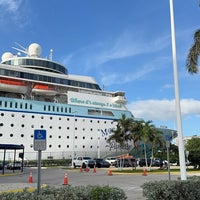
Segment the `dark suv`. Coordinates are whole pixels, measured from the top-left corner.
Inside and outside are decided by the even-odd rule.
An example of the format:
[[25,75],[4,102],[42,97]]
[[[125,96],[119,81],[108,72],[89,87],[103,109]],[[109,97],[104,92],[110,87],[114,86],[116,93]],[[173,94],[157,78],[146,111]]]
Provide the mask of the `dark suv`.
[[131,158],[126,158],[122,159],[118,159],[114,162],[114,166],[117,167],[136,167],[137,165],[137,161],[135,159]]
[[[140,167],[146,166],[146,159],[140,159],[139,164]],[[147,159],[147,165],[150,166],[151,160],[152,159]]]

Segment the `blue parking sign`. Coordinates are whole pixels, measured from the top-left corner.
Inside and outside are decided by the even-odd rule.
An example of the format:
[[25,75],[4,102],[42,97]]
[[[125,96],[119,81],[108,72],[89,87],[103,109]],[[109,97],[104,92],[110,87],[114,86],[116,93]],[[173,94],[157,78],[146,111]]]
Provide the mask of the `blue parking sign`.
[[37,151],[42,150],[46,150],[46,130],[34,130],[34,150]]

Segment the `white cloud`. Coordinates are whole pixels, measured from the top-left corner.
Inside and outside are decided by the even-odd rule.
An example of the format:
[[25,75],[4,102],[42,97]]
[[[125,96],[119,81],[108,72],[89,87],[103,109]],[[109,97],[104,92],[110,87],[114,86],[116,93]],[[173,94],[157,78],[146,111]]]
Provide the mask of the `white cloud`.
[[[175,104],[175,100],[169,100],[165,99],[161,100],[151,99],[149,100],[140,100],[133,102],[128,105],[128,107],[136,118],[143,118],[147,120],[158,121],[176,120]],[[183,117],[191,115],[200,115],[200,101],[193,99],[182,99],[180,103],[182,116]]]
[[22,0],[0,0],[0,7],[1,13],[4,12],[8,12],[15,13],[19,8],[21,4]]

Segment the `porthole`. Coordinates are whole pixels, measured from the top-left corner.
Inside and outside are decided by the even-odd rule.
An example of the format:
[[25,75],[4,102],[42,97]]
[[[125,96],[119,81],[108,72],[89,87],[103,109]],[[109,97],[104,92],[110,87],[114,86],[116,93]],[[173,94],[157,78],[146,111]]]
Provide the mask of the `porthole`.
[[9,125],[12,127],[14,127],[14,124]]
[[35,116],[33,115],[30,117],[35,118]]
[[25,115],[22,115],[22,118],[25,118]]
[[21,127],[24,127],[26,125],[22,124]]
[[32,133],[31,138],[33,138],[33,134]]
[[67,118],[67,121],[69,121],[69,118]]
[[77,139],[77,136],[75,136],[75,139]]
[[13,137],[13,134],[10,134],[10,137]]
[[14,117],[14,114],[12,114],[11,117]]
[[93,131],[92,127],[90,130],[91,131]]
[[98,123],[100,123],[99,119],[97,122]]
[[89,121],[92,123],[92,120]]
[[34,128],[34,125],[31,125],[31,128]]
[[85,128],[83,128],[83,131],[85,131]]
[[61,148],[61,145],[58,145],[58,148]]
[[67,148],[69,148],[69,145],[67,145]]
[[59,117],[59,120],[61,120],[61,117]]
[[51,120],[54,118],[50,117],[50,121]]
[[85,139],[85,136],[83,136],[83,139]]
[[33,144],[32,145],[31,143],[30,148],[33,148]]
[[77,121],[77,119],[74,120]]
[[52,135],[49,135],[49,138],[52,138]]
[[77,130],[77,127],[75,127],[75,130]]
[[21,134],[21,137],[24,137],[24,134]]
[[44,126],[42,125],[40,126],[41,130]]
[[58,136],[59,140],[61,137],[62,136]]
[[69,130],[69,127],[67,127],[67,130]]
[[49,145],[49,148],[53,147],[51,146],[53,145]]
[[90,146],[91,150],[93,147],[94,146]]
[[41,119],[44,119],[43,115],[42,117],[41,115]]
[[1,116],[4,116],[4,113],[1,113]]
[[0,133],[0,137],[4,136],[3,135],[3,133]]
[[59,126],[59,129],[61,129],[61,126]]
[[51,126],[48,128],[52,129],[52,126]]
[[69,136],[67,136],[67,139],[69,139]]
[[92,137],[89,139],[93,140],[93,137]]
[[0,123],[0,126],[3,126],[3,123]]
[[106,121],[103,122],[106,124]]
[[83,145],[82,148],[85,148],[85,145]]

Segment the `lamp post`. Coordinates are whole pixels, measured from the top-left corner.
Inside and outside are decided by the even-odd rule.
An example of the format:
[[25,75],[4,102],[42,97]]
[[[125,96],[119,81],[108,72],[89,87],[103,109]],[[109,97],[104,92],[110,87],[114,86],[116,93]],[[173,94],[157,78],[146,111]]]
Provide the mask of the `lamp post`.
[[76,112],[78,111],[74,111],[71,113],[75,114],[73,116],[74,120],[73,129],[72,138],[73,136],[72,141],[72,157],[71,155],[72,159],[72,167],[73,169],[73,164],[75,149],[75,116]]
[[169,0],[170,8],[170,13],[171,31],[172,49],[173,62],[174,78],[175,95],[176,111],[177,126],[178,136],[179,146],[178,144],[179,150],[180,169],[181,175],[181,180],[185,180],[187,179],[186,174],[185,158],[184,151],[184,147],[182,131],[181,113],[180,104],[179,94],[178,75],[177,65],[176,54],[176,49],[175,32],[174,17],[173,4],[173,0]]

